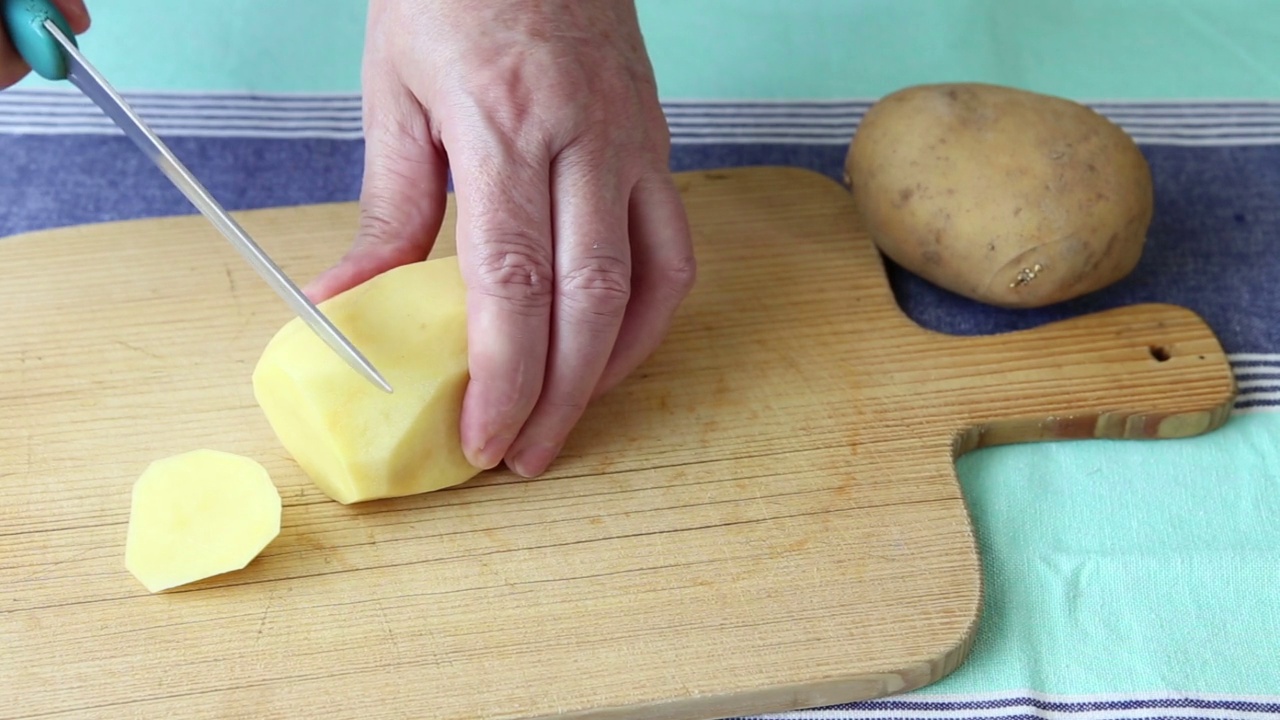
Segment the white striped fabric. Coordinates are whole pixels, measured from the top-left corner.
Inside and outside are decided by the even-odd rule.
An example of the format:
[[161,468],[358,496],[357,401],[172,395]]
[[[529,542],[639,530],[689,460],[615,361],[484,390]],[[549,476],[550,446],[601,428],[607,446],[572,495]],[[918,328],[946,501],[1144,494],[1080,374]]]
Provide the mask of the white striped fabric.
[[[126,98],[159,133],[166,136],[289,138],[357,140],[362,136],[360,95],[354,94],[292,94],[170,93],[126,93]],[[869,98],[831,101],[669,101],[664,104],[675,144],[773,143],[796,145],[845,145],[873,100]],[[1154,145],[1218,146],[1280,144],[1280,101],[1208,100],[1157,101],[1145,100],[1105,100],[1086,103],[1122,126],[1140,143]],[[11,89],[0,93],[0,134],[115,134],[120,131],[95,107],[74,89],[54,90]]]
[[1250,353],[1238,353],[1227,355],[1237,382],[1238,391],[1235,403],[1235,411],[1239,413],[1258,412],[1280,412],[1280,354]]
[[[356,94],[278,94],[143,92],[125,94],[131,105],[164,137],[360,140],[362,136],[360,95]],[[761,144],[846,146],[872,99],[850,99],[834,101],[672,101],[663,103],[675,144]],[[1152,145],[1212,146],[1280,145],[1280,101],[1208,100],[1161,101],[1141,100],[1107,100],[1087,103],[1122,126],[1140,143]],[[121,132],[101,112],[75,89],[11,89],[0,92],[0,134],[69,135],[112,135]],[[1280,411],[1280,354],[1237,354],[1230,357],[1240,385],[1234,411],[1241,413]]]
[[817,710],[747,716],[741,720],[959,720],[1151,720],[1157,719],[1236,720],[1274,720],[1280,717],[1280,695],[1219,695],[1188,693],[1124,693],[1089,695],[1056,695],[1024,690],[994,693],[943,695],[914,693],[900,697]]

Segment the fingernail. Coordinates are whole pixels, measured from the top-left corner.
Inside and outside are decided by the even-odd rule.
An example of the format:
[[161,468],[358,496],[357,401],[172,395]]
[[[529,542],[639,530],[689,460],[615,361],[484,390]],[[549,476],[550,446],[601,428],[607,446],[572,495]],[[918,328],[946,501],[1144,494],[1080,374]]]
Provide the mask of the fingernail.
[[476,467],[487,470],[497,466],[502,461],[507,449],[514,439],[512,435],[500,435],[490,439],[480,448],[474,449],[467,453],[469,462]]
[[519,450],[508,464],[514,472],[523,477],[532,478],[544,472],[558,454],[560,446],[540,443]]

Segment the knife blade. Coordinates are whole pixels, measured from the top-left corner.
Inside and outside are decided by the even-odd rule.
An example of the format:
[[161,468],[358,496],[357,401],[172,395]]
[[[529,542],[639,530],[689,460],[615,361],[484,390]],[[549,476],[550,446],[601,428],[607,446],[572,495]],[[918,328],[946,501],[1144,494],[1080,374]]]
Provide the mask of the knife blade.
[[350,366],[369,381],[388,393],[394,392],[392,387],[370,362],[301,291],[232,217],[223,208],[84,56],[77,47],[52,20],[46,19],[42,25],[61,47],[67,63],[67,79],[102,110],[239,252],[268,284],[315,333]]

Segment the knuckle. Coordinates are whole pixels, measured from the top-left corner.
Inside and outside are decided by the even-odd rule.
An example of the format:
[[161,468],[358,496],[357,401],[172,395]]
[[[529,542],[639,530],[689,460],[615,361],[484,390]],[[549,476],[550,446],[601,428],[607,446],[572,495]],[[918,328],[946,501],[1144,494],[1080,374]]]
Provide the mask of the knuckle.
[[664,262],[658,269],[654,279],[658,286],[673,296],[683,299],[691,292],[696,282],[697,274],[697,263],[693,254],[689,253]]
[[586,390],[559,393],[553,397],[547,398],[546,404],[548,408],[555,410],[556,414],[561,416],[578,417],[586,410],[590,396]]
[[361,238],[366,242],[378,244],[388,242],[391,237],[395,236],[400,229],[399,225],[392,219],[394,215],[386,203],[374,201],[365,205],[360,213],[357,237]]
[[551,122],[542,114],[532,109],[518,109],[516,110],[495,110],[488,122],[490,126],[488,133],[494,144],[503,146],[503,156],[511,158],[527,158],[538,157],[548,154],[557,143],[556,133],[559,128],[557,123]]
[[388,202],[376,200],[362,203],[360,210],[356,236],[356,246],[360,249],[377,249],[382,252],[389,248],[410,244],[419,244],[427,239],[419,233],[426,232],[421,230],[416,218],[411,218]]
[[631,278],[628,264],[617,258],[598,256],[581,263],[564,274],[561,283],[562,301],[578,309],[588,316],[611,318],[619,316],[624,312],[631,295]]
[[516,309],[533,312],[542,311],[550,306],[553,293],[553,272],[549,256],[541,250],[542,242],[532,234],[520,230],[486,238],[478,252],[475,270],[479,291],[504,302]]

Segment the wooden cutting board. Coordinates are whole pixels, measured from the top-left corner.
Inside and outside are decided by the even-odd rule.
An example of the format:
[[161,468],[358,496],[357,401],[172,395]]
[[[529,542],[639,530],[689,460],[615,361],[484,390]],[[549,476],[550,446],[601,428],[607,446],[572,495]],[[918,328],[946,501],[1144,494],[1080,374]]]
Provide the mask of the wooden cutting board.
[[[251,397],[250,374],[259,352],[289,312],[203,219],[188,217],[71,228],[2,241],[0,382],[0,717],[329,718],[709,718],[817,706],[907,691],[943,677],[965,659],[981,609],[980,563],[953,462],[958,453],[998,443],[1075,438],[1175,438],[1212,430],[1227,418],[1235,389],[1229,366],[1211,330],[1192,312],[1168,305],[1131,307],[1001,336],[960,338],[922,330],[901,313],[846,191],[826,178],[794,169],[754,168],[680,175],[696,237],[701,277],[662,350],[624,385],[591,409],[550,474],[532,481],[494,470],[459,488],[344,508],[321,495],[283,453]],[[131,484],[152,459],[203,447],[245,454],[266,464],[285,497],[282,535],[247,569],[160,595],[149,595],[122,566]],[[243,223],[295,278],[308,279],[344,252],[357,224],[353,204],[242,212]],[[452,213],[436,253],[452,253]]]

